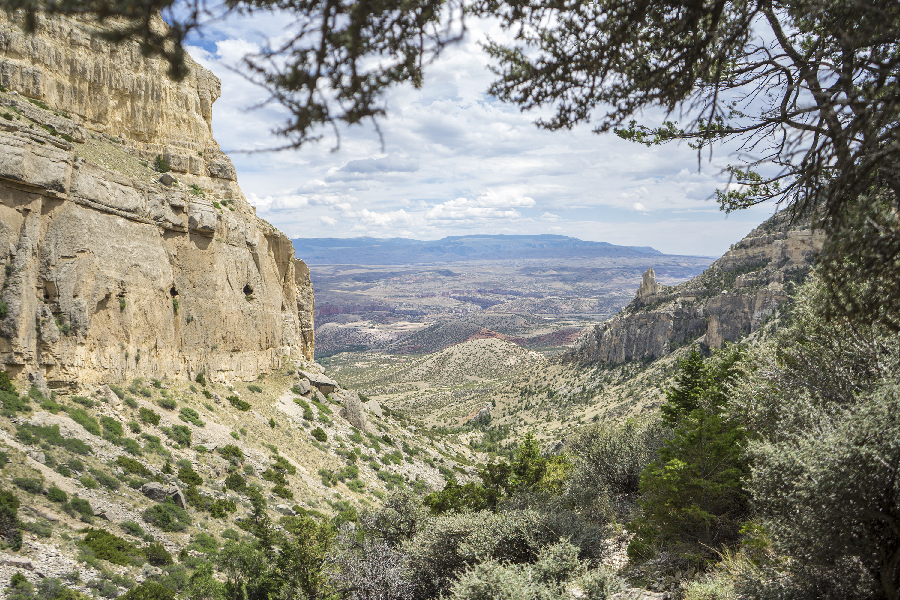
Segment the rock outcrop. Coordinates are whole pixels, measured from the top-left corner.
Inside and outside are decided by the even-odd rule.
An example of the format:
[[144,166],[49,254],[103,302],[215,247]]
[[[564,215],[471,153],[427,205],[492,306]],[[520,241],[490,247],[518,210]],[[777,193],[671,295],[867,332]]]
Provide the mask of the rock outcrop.
[[168,80],[164,61],[143,57],[136,44],[111,45],[94,36],[90,24],[71,18],[40,19],[35,36],[25,35],[17,23],[0,14],[0,219],[0,257],[4,262],[0,311],[0,362],[8,373],[41,386],[70,387],[142,377],[193,377],[202,372],[214,380],[249,379],[281,367],[283,360],[312,359],[314,301],[308,266],[296,259],[290,239],[257,216],[238,188],[233,166],[213,138],[210,111],[221,90],[215,75],[188,59],[190,74],[179,83]]
[[715,262],[700,276],[672,288],[657,284],[652,268],[646,272],[635,300],[614,318],[585,330],[565,358],[583,363],[621,363],[632,360],[655,359],[684,344],[699,341],[718,349],[727,341],[734,341],[757,330],[779,305],[789,300],[785,287],[788,282],[801,280],[808,270],[810,261],[822,246],[823,235],[803,227],[790,227],[784,215],[778,214],[762,224]]

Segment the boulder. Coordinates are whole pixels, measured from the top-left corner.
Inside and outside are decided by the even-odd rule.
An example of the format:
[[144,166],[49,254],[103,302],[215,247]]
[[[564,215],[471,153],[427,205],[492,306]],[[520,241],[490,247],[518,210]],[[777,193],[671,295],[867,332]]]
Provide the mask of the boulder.
[[170,186],[176,183],[176,178],[169,173],[164,173],[159,177],[158,181],[164,185]]
[[174,485],[167,485],[156,482],[148,482],[141,486],[140,491],[147,497],[156,502],[165,502],[168,498],[181,508],[185,508],[186,504],[184,496],[180,489]]
[[4,556],[0,558],[0,565],[13,567],[19,569],[33,570],[34,568],[33,564],[31,560],[19,557],[14,557]]
[[324,394],[329,394],[335,391],[339,386],[335,381],[323,374],[301,371],[299,372],[300,378],[306,378],[311,385],[315,387]]
[[383,418],[383,412],[379,403],[374,399],[370,399],[365,403],[363,404],[364,408],[370,413],[380,418]]
[[28,456],[35,461],[41,464],[46,464],[46,458],[44,452],[33,450],[28,451]]
[[367,430],[367,426],[362,404],[357,393],[352,391],[345,391],[343,394],[343,407],[340,412],[340,416],[349,422],[353,426],[363,432]]
[[94,392],[95,396],[99,397],[102,400],[104,400],[110,404],[111,406],[116,407],[120,405],[121,401],[118,396],[114,393],[108,385],[103,385]]
[[307,395],[311,390],[311,386],[310,381],[306,378],[301,378],[296,385],[301,395]]

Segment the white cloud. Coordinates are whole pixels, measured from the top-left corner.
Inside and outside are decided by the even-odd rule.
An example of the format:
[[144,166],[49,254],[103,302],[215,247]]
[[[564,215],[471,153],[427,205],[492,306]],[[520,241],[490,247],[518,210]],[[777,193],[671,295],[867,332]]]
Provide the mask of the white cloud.
[[[546,233],[564,219],[567,233],[587,239],[633,245],[667,244],[666,251],[719,254],[761,220],[758,214],[736,214],[713,236],[710,224],[727,222],[706,199],[728,179],[719,175],[721,165],[704,163],[699,173],[696,153],[685,146],[643,147],[610,135],[596,136],[589,125],[555,133],[535,128],[533,119],[548,112],[545,108],[527,114],[484,95],[493,76],[487,68],[489,61],[477,43],[488,34],[501,41],[508,35],[493,22],[472,22],[467,40],[448,49],[428,68],[422,89],[405,86],[392,91],[386,100],[388,116],[380,122],[383,141],[369,125],[342,130],[340,151],[331,152],[331,138],[297,151],[262,154],[233,152],[279,146],[285,141],[271,134],[288,116],[284,108],[274,104],[247,111],[267,99],[266,93],[232,70],[246,53],[258,50],[266,36],[285,36],[285,16],[262,14],[245,20],[233,19],[216,25],[190,54],[222,79],[222,96],[213,107],[213,127],[218,141],[234,160],[242,190],[261,216],[291,235],[309,235],[309,221],[333,227],[338,235],[390,234],[432,238],[469,233]],[[641,213],[641,227],[629,227],[636,212]],[[704,216],[676,222],[686,212]],[[650,123],[662,117],[650,112],[643,119]],[[727,240],[719,231],[737,236]]]

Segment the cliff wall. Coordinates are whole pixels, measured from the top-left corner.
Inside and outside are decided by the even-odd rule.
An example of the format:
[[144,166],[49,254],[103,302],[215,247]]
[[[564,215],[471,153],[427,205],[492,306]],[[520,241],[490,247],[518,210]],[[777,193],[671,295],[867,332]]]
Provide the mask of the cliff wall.
[[671,287],[661,286],[656,282],[652,269],[648,270],[635,299],[614,318],[585,330],[565,359],[583,363],[621,363],[626,361],[658,358],[677,346],[698,341],[718,349],[727,341],[735,341],[758,330],[779,305],[790,300],[785,287],[792,281],[800,281],[808,271],[810,262],[823,245],[822,235],[807,228],[790,226],[785,216],[778,214],[762,224],[715,262],[701,275],[680,285]]
[[[25,36],[14,22],[0,15],[0,220],[0,258],[4,263],[0,310],[0,362],[11,375],[53,388],[145,377],[194,377],[201,371],[213,380],[250,379],[280,367],[285,358],[313,359],[313,296],[308,267],[296,259],[290,239],[257,216],[238,188],[233,167],[214,140],[211,127],[212,105],[219,95],[219,81],[212,73],[190,61],[190,76],[177,83],[167,79],[163,60],[144,58],[135,44],[110,45],[93,36],[89,24],[71,18],[42,19],[35,36]],[[157,158],[170,164],[172,172],[162,175],[152,168]]]

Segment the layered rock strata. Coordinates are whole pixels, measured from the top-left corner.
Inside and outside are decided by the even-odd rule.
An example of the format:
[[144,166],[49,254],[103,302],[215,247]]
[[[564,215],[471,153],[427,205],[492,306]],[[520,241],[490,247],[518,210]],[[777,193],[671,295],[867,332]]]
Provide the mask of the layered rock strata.
[[[90,25],[75,19],[41,19],[35,36],[26,36],[17,25],[0,14],[0,209],[0,257],[4,262],[0,308],[0,364],[13,376],[53,388],[149,377],[194,377],[201,372],[213,380],[250,379],[280,367],[285,359],[313,359],[313,294],[308,267],[296,258],[290,239],[257,216],[238,188],[233,167],[212,136],[211,111],[220,89],[217,77],[189,59],[190,73],[181,83],[168,80],[164,61],[143,57],[135,44],[111,45],[93,36]],[[172,172],[160,178],[167,162]]]
[[566,357],[583,364],[600,363],[616,364],[634,360],[654,359],[664,355],[677,346],[697,341],[718,349],[727,341],[735,341],[756,331],[781,304],[790,300],[785,287],[788,282],[801,280],[808,270],[810,261],[823,245],[823,235],[807,228],[790,226],[783,215],[777,215],[756,229],[696,278],[675,287],[662,286],[657,283],[652,268],[645,274],[635,299],[616,317],[585,330]]

